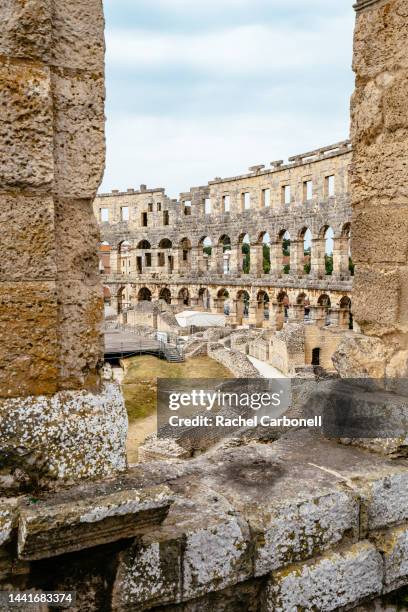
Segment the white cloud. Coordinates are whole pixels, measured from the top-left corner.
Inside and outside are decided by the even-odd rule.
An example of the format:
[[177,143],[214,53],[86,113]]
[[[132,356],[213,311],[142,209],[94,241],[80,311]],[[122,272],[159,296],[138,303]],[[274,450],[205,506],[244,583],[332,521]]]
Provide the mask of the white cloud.
[[325,121],[317,118],[313,121],[300,111],[296,118],[283,112],[277,116],[263,115],[234,115],[222,121],[206,119],[199,120],[195,119],[140,116],[124,116],[111,120],[108,125],[108,159],[106,176],[102,190],[115,188],[124,189],[145,183],[152,187],[165,187],[171,195],[175,196],[193,186],[205,184],[216,176],[233,176],[247,171],[248,167],[257,163],[269,164],[271,160],[291,155],[348,137],[342,120],[336,121],[329,117]]
[[[242,26],[214,32],[205,32],[193,34],[178,34],[161,32],[153,33],[140,30],[112,30],[107,33],[108,62],[114,68],[118,66],[132,68],[156,70],[170,68],[212,72],[216,75],[221,72],[243,76],[247,74],[269,74],[264,71],[279,72],[304,66],[309,68],[336,64],[340,61],[351,63],[351,47],[350,20],[346,18],[338,18],[329,20],[321,29],[313,31],[298,30],[262,25]],[[347,37],[350,42],[350,50],[344,45],[333,45],[333,40],[340,37]]]
[[[145,183],[152,187],[165,186],[173,197],[194,185],[203,184],[217,175],[229,176],[244,172],[251,164],[265,163],[348,137],[347,83],[351,83],[351,68],[353,17],[350,0],[276,0],[135,0],[104,0],[111,17],[115,16],[115,26],[107,29],[108,94],[107,165],[103,189],[126,188]],[[132,10],[148,16],[146,29],[132,29],[130,17]],[[257,19],[230,21],[227,15],[236,16],[238,9]],[[179,30],[174,26],[179,14],[185,25]],[[187,12],[194,21],[194,28],[189,30]],[[200,16],[206,13],[206,27],[201,27]],[[166,15],[172,15],[173,26],[167,26]],[[271,19],[271,6],[277,14],[277,20]],[[160,24],[154,27],[156,12]]]

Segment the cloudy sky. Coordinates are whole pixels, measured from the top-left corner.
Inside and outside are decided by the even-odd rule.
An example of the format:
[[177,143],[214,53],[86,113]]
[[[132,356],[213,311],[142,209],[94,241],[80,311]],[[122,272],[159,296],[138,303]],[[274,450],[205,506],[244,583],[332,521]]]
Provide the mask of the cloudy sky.
[[149,187],[166,187],[172,197],[192,186],[205,184],[216,176],[229,176],[244,172],[249,166],[282,158],[347,138],[349,129],[349,99],[354,85],[351,67],[354,14],[350,0],[105,0],[107,49],[107,165],[102,191],[135,187],[145,182]]

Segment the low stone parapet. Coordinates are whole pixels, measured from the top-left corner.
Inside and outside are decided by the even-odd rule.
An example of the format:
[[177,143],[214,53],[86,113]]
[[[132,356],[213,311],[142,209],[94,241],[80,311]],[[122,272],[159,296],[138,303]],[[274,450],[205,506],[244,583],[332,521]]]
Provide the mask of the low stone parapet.
[[[253,442],[245,447],[225,442],[208,453],[190,461],[173,460],[138,465],[123,476],[103,483],[87,484],[36,500],[25,498],[2,500],[0,520],[0,585],[12,585],[24,575],[26,584],[36,588],[57,590],[66,585],[69,575],[74,575],[79,609],[89,595],[90,584],[101,584],[107,610],[149,610],[159,606],[188,604],[187,610],[222,610],[226,601],[230,610],[241,609],[268,611],[315,608],[324,611],[354,607],[408,584],[408,471],[405,460],[393,461],[298,430],[289,433],[269,445]],[[44,576],[44,563],[60,554],[64,562],[55,560],[53,573]],[[19,533],[19,555],[13,556],[17,529]],[[42,564],[41,585],[36,570],[38,563]]]

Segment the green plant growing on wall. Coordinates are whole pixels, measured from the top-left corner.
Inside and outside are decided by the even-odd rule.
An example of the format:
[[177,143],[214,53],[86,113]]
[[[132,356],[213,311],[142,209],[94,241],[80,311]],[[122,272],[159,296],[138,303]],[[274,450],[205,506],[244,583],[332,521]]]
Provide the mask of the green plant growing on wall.
[[326,275],[332,275],[333,271],[333,255],[325,255],[325,271]]
[[250,271],[250,246],[248,243],[244,243],[242,247],[242,253],[244,254],[243,265],[243,272],[247,275]]
[[269,245],[265,244],[263,246],[263,272],[267,274],[269,273],[271,268],[270,249]]

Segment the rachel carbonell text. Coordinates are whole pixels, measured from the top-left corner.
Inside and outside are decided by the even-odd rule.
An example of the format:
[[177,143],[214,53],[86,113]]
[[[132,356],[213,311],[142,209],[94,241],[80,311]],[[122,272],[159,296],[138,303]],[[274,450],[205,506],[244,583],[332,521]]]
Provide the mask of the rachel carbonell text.
[[176,415],[172,415],[169,419],[169,425],[173,427],[222,427],[247,428],[260,426],[265,427],[298,427],[317,428],[322,427],[322,416],[315,416],[314,418],[304,419],[289,418],[285,416],[275,418],[268,416],[263,416],[259,417],[257,415],[247,418],[240,415],[235,417],[228,417],[221,415],[197,415],[193,417],[180,417]]
[[234,406],[247,407],[255,411],[268,407],[280,407],[284,390],[274,393],[231,393],[223,392],[219,390],[215,392],[209,392],[201,389],[182,393],[170,393],[169,398],[169,410],[176,411],[183,407],[199,407],[211,412],[216,407]]

